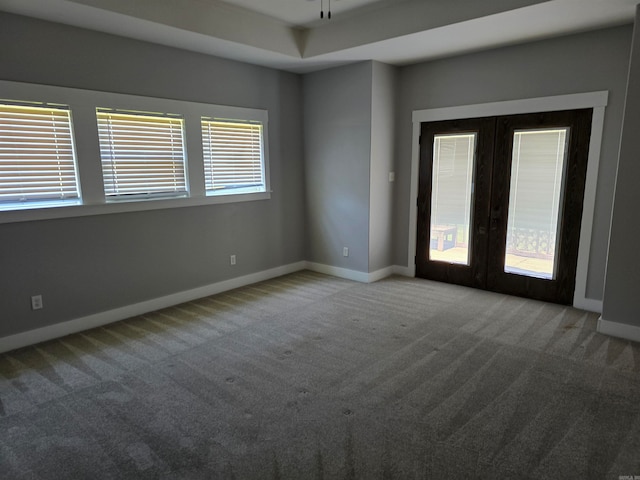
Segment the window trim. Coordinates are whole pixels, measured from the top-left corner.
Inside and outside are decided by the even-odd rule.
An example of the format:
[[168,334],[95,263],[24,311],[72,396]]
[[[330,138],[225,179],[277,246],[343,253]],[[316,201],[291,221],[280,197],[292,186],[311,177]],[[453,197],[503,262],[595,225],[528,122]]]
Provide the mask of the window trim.
[[[77,164],[77,174],[82,203],[71,205],[57,205],[0,211],[0,224],[28,221],[129,212],[264,200],[271,199],[269,148],[268,113],[265,109],[247,108],[107,92],[0,80],[0,98],[15,101],[25,101],[62,104],[67,105],[72,113]],[[186,154],[186,167],[189,195],[184,197],[164,198],[137,198],[126,201],[107,202],[104,193],[101,159],[99,148],[96,112],[97,107],[131,111],[162,112],[169,111],[183,116]],[[201,117],[233,118],[259,122],[263,124],[263,156],[265,176],[265,192],[239,193],[224,195],[206,195],[205,189],[201,121]]]

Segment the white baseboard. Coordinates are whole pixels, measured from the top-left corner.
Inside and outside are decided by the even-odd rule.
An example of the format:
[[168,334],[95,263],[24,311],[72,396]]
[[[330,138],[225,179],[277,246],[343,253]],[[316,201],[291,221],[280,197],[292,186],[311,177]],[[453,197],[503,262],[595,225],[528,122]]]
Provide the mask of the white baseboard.
[[[415,277],[415,266],[408,266],[394,265],[369,273],[363,272],[312,262],[306,262],[307,269],[317,272],[359,282],[364,283],[370,283],[375,282],[394,274],[410,277]],[[573,306],[576,308],[591,312],[602,313],[602,301],[599,300],[575,296]]]
[[307,262],[302,261],[294,263],[192,289],[122,307],[76,319],[0,338],[0,353],[64,336],[104,325],[142,314],[212,295],[291,273],[307,268]]
[[602,301],[600,300],[591,299],[582,297],[583,298],[578,298],[574,297],[573,306],[579,309],[598,313],[602,313]]
[[606,320],[600,317],[597,323],[597,332],[608,335],[637,342],[640,342],[640,326],[625,324]]
[[372,283],[381,280],[394,274],[394,270],[393,266],[389,266],[382,269],[372,272],[368,273],[368,283]]
[[320,273],[363,283],[369,283],[369,273],[357,271],[314,262],[306,262],[307,269]]
[[369,273],[323,264],[312,262],[307,262],[307,269],[317,272],[363,283],[372,283],[395,274],[407,276],[413,276],[409,271],[408,267],[403,267],[395,265],[386,267]]

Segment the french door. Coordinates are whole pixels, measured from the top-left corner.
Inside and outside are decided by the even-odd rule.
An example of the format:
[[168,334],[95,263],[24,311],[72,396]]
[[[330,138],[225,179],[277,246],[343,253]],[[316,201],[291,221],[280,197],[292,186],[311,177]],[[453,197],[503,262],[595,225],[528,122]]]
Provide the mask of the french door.
[[573,299],[592,110],[579,110],[425,123],[421,125],[416,276],[570,305]]

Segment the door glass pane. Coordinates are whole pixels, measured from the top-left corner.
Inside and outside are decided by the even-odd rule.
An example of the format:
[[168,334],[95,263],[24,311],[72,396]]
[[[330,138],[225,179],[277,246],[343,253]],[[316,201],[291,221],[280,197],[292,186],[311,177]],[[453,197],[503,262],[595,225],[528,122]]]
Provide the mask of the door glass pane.
[[431,210],[430,241],[429,256],[430,260],[467,265],[471,264],[469,252],[471,215],[473,200],[473,185],[476,133],[466,134],[434,135]]
[[556,275],[556,261],[557,237],[559,222],[559,208],[562,198],[562,181],[568,145],[569,128],[553,129],[519,130],[514,133],[507,230],[507,242],[504,268],[505,272],[552,280]]

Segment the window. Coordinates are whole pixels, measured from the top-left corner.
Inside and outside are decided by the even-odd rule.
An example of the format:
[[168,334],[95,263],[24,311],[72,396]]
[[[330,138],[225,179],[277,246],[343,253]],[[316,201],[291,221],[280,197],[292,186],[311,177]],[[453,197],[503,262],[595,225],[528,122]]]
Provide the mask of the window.
[[257,192],[266,192],[264,169],[263,142],[263,126],[261,122],[253,121],[234,121],[215,119],[203,117],[201,122],[202,132],[205,181],[205,188],[208,195],[215,194],[227,194]]
[[253,201],[270,199],[268,110],[239,107],[0,80],[0,224],[36,220]]
[[126,112],[97,108],[98,129],[105,195],[110,200],[155,196],[177,196],[186,195],[187,191],[185,171],[185,151],[183,137],[184,123],[182,118],[176,115]]
[[76,163],[69,108],[61,105],[50,105],[40,106],[3,103],[0,106],[0,209],[5,210],[38,206],[46,206],[78,201],[79,193],[76,175]]

